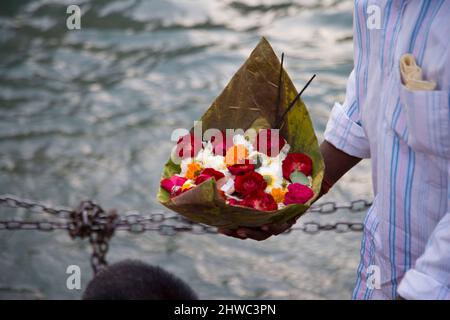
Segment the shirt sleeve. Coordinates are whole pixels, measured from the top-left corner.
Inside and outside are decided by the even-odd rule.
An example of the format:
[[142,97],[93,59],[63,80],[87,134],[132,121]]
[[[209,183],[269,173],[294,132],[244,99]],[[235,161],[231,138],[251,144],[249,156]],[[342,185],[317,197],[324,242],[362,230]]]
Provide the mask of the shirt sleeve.
[[369,143],[364,130],[361,124],[361,115],[355,92],[355,74],[353,69],[350,75],[347,84],[345,100],[343,104],[335,103],[330,116],[324,135],[325,139],[338,149],[350,155],[361,158],[370,158],[370,150]]
[[[447,192],[447,213],[441,218],[433,231],[431,236],[427,243],[425,251],[417,260],[414,267],[406,272],[398,288],[398,294],[406,299],[435,300],[441,299],[446,300],[450,300],[450,213],[449,209],[450,201],[450,187]],[[449,167],[447,180],[450,184],[450,169]]]

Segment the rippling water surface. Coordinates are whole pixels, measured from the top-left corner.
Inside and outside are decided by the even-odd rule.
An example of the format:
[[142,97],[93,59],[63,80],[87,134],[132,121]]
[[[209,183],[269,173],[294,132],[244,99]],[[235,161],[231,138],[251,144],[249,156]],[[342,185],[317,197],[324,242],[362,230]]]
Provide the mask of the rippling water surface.
[[[192,126],[223,88],[263,35],[268,37],[278,54],[286,52],[285,66],[297,87],[301,87],[313,73],[319,74],[304,96],[320,140],[333,102],[343,100],[346,79],[352,67],[352,1],[286,0],[166,0],[62,1],[58,0],[12,1],[0,3],[0,193],[9,193],[54,204],[76,206],[81,199],[93,198],[105,208],[116,208],[122,213],[132,210],[147,212],[162,209],[155,199],[161,169],[171,149],[170,135],[173,129]],[[204,298],[348,299],[356,276],[361,233],[324,232],[317,235],[294,233],[262,242],[242,241],[221,236],[182,234],[167,238],[151,232],[140,236],[118,233],[113,239],[108,257],[110,262],[132,257],[160,265],[186,280]],[[83,286],[92,274],[89,265],[89,247],[86,241],[72,241],[64,232],[42,233],[26,231],[0,232],[0,298],[79,298],[82,292],[65,289],[66,267],[71,264],[81,265]],[[326,198],[341,202],[360,197],[371,199],[369,163],[363,162],[343,179]],[[81,30],[68,31],[65,24],[67,5],[78,3],[82,8]],[[362,221],[363,215],[342,212],[328,217],[305,216],[302,221],[316,220],[332,222],[339,220]],[[1,217],[11,218],[18,214],[25,218],[34,217],[24,212],[1,209]]]

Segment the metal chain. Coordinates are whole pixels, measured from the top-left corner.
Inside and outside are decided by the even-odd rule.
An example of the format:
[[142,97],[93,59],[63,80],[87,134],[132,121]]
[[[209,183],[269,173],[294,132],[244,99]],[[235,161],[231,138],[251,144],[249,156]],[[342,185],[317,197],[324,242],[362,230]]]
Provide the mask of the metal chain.
[[308,211],[311,212],[316,212],[322,214],[331,214],[336,212],[340,210],[348,210],[352,212],[359,212],[364,210],[372,205],[372,202],[364,199],[359,199],[351,201],[347,204],[337,204],[334,202],[328,201],[330,202],[324,202],[320,204],[312,206]]
[[91,263],[92,268],[95,274],[99,271],[107,266],[106,255],[109,248],[109,239],[113,236],[115,229],[115,222],[117,218],[117,214],[115,210],[105,212],[102,208],[91,201],[82,202],[77,210],[71,213],[71,221],[69,225],[69,233],[72,238],[88,238],[92,248]]
[[[138,223],[131,224],[125,223],[116,224],[115,231],[127,231],[133,234],[139,234],[150,231],[154,231],[164,236],[173,236],[179,233],[185,232],[195,234],[213,234],[217,233],[217,228],[190,222],[185,225],[159,224],[154,225]],[[300,231],[307,234],[316,234],[322,231],[334,231],[338,233],[344,233],[353,231],[358,232],[362,231],[364,227],[363,223],[357,222],[337,222],[333,224],[322,224],[312,221],[303,223],[299,226],[288,229],[284,234],[290,234],[291,232]],[[48,221],[30,222],[26,222],[14,220],[4,221],[0,221],[0,230],[33,230],[50,232],[56,230],[69,230],[72,228],[70,223],[61,223]]]
[[[84,202],[87,212],[91,210],[88,221],[84,216],[84,223],[80,216],[80,209],[74,210],[63,208],[56,209],[33,201],[20,199],[10,195],[0,195],[0,205],[16,208],[20,208],[49,213],[56,216],[73,220],[68,222],[54,222],[45,220],[36,222],[28,222],[17,219],[0,221],[0,230],[32,230],[51,231],[57,229],[67,229],[73,237],[74,229],[78,227],[79,237],[83,237],[80,225],[94,233],[110,231],[127,231],[131,233],[138,234],[149,231],[155,231],[162,235],[174,235],[180,232],[187,232],[198,234],[217,233],[216,228],[192,222],[179,215],[161,212],[145,215],[135,212],[118,217],[115,212],[113,221],[108,220],[109,215],[103,211],[100,207],[89,201]],[[307,222],[290,229],[285,234],[295,231],[301,231],[312,234],[322,231],[329,231],[333,230],[337,232],[362,231],[364,224],[357,222],[338,222],[334,224],[320,224],[316,222]],[[372,202],[362,199],[358,199],[345,204],[339,204],[329,201],[312,206],[308,211],[322,215],[328,215],[341,210],[347,210],[354,213],[362,211],[371,206]],[[105,242],[107,235],[96,239],[93,234],[91,241],[101,256],[101,252],[105,245],[100,243]],[[78,216],[76,227],[75,227],[73,219]]]
[[[187,232],[195,234],[217,234],[217,228],[195,223],[179,215],[162,212],[143,215],[135,211],[119,217],[114,209],[106,212],[98,205],[90,201],[81,202],[80,206],[75,210],[64,208],[55,208],[33,201],[20,199],[11,195],[0,195],[0,205],[12,208],[21,208],[36,212],[47,213],[58,218],[60,221],[50,221],[46,219],[38,221],[25,221],[16,217],[10,220],[0,220],[0,230],[36,230],[40,231],[67,230],[72,238],[88,238],[92,248],[91,265],[95,274],[107,265],[106,257],[109,247],[109,241],[116,231],[127,231],[134,234],[140,234],[149,231],[153,231],[165,236],[173,236],[181,232]],[[315,234],[321,231],[334,231],[339,233],[355,231],[359,232],[363,230],[364,226],[362,222],[342,222],[322,224],[313,221],[306,222],[287,230],[282,234],[288,234],[295,231],[299,231],[309,234]],[[326,202],[310,207],[310,212],[326,215],[342,210],[348,210],[352,212],[359,212],[371,206],[372,202],[362,199],[358,199],[346,204],[338,204],[334,202]]]
[[[13,208],[22,208],[39,212],[44,212],[61,217],[68,217],[75,211],[71,209],[63,207],[55,208],[47,206],[41,203],[29,200],[21,199],[11,195],[0,195],[0,206],[7,206]],[[348,210],[352,212],[359,212],[368,208],[372,205],[372,202],[364,199],[357,199],[345,204],[339,204],[329,201],[314,205],[307,211],[322,214],[331,214],[341,210]],[[154,213],[152,219],[166,220],[175,218],[178,216],[166,216],[166,213]]]
[[316,222],[305,222],[301,226],[292,228],[287,230],[284,234],[288,234],[294,231],[302,231],[309,234],[315,234],[321,231],[331,231],[333,230],[338,233],[343,233],[352,231],[359,232],[364,230],[364,224],[359,222],[337,222],[333,224],[320,224]]
[[36,222],[27,222],[20,219],[15,218],[15,219],[3,221],[0,221],[0,230],[12,230],[10,231],[19,230],[31,230],[46,231],[48,232],[56,230],[69,230],[69,222],[57,222],[45,220],[40,221]]
[[38,212],[43,212],[63,218],[69,217],[73,212],[73,210],[69,208],[62,208],[64,207],[56,208],[50,207],[38,202],[33,201],[24,199],[20,199],[12,195],[0,195],[0,206],[4,206],[12,208],[23,208],[31,211]]

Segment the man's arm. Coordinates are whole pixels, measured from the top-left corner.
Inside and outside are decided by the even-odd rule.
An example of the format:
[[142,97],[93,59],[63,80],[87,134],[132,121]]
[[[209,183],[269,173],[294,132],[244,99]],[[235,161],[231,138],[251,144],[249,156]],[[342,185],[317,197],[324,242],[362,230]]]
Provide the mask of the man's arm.
[[322,155],[324,159],[325,166],[325,170],[323,182],[321,192],[318,198],[327,193],[330,188],[346,173],[363,159],[348,154],[336,148],[336,147],[326,140],[320,145],[320,150]]
[[[347,82],[345,102],[342,104],[336,103],[332,111],[324,134],[325,139],[320,148],[325,164],[324,178],[321,191],[319,197],[328,192],[329,188],[335,183],[349,170],[363,158],[370,157],[370,151],[369,142],[361,125],[362,120],[355,88],[355,73],[352,71]],[[236,230],[223,229],[219,229],[220,232],[226,235],[242,239],[250,238],[256,240],[263,240],[273,235],[277,235],[289,229],[296,221],[295,220],[283,225],[267,225],[260,228],[240,228]]]
[[[362,159],[350,155],[336,148],[332,144],[325,140],[320,146],[320,150],[324,159],[325,166],[324,177],[321,191],[318,198],[327,193],[330,188],[348,171],[358,163]],[[273,235],[277,235],[289,229],[296,221],[296,219],[281,225],[266,225],[260,228],[240,228],[236,230],[223,229],[219,229],[220,232],[226,235],[242,239],[246,239],[249,238],[260,241],[268,238]]]

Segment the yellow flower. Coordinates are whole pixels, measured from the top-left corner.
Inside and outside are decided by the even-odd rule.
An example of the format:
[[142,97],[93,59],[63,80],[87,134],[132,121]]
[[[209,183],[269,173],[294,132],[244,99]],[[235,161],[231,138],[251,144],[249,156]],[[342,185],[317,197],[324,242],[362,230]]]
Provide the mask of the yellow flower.
[[181,190],[183,191],[191,189],[194,185],[191,180],[188,180],[182,185]]
[[285,197],[285,195],[287,192],[287,191],[280,188],[272,188],[271,193],[271,194],[276,202],[279,203],[283,202]]
[[201,172],[202,168],[201,164],[197,162],[193,162],[188,164],[188,168],[185,176],[187,179],[194,180],[199,174]]

